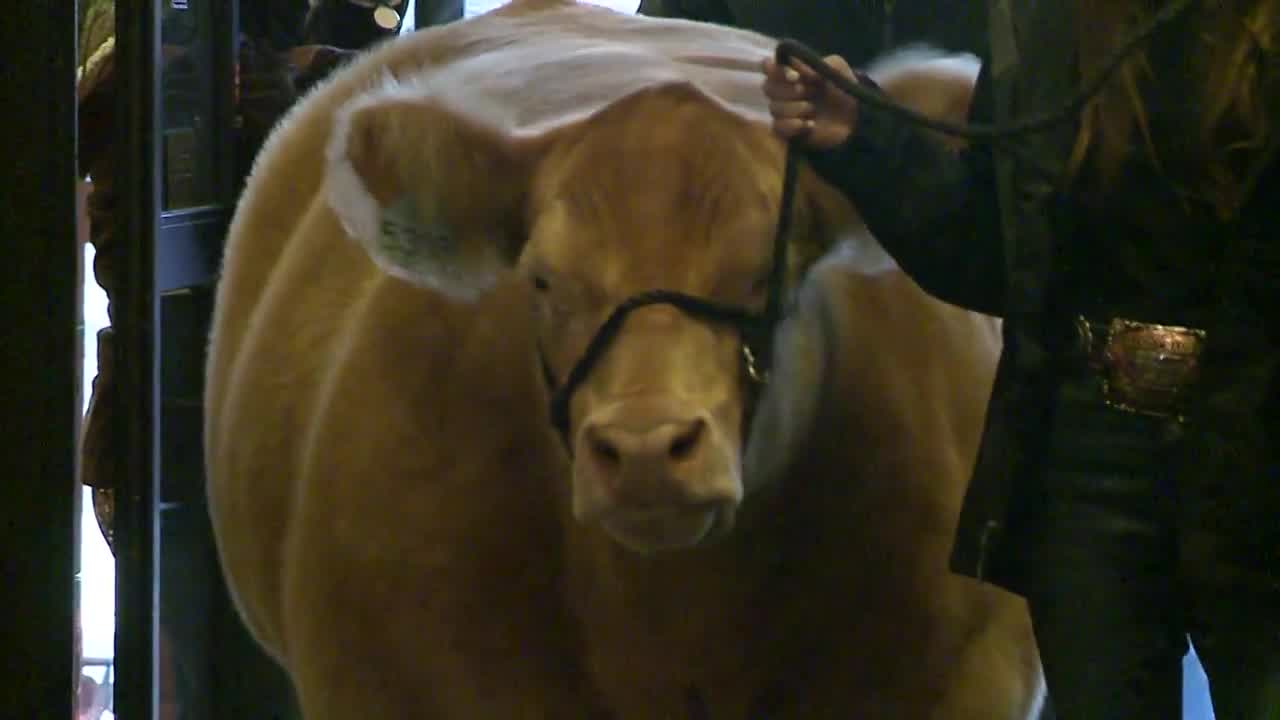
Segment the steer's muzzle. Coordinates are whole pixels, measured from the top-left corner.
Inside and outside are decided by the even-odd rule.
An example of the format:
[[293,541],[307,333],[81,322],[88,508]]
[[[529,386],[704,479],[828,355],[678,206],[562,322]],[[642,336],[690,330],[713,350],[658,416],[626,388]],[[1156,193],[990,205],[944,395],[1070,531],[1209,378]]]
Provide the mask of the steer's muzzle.
[[682,409],[677,403],[622,402],[591,414],[582,424],[575,440],[574,513],[580,522],[597,522],[620,543],[636,551],[647,552],[693,546],[728,529],[743,494],[736,450],[709,413]]

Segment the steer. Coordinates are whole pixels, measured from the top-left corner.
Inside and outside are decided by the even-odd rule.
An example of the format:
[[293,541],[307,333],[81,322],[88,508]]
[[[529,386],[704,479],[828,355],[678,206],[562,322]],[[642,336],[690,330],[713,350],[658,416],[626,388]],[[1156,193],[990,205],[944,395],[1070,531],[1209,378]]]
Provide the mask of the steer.
[[[1012,720],[1032,716],[1044,691],[1026,608],[1018,598],[947,573],[946,560],[966,479],[973,463],[1000,341],[996,321],[931,300],[887,258],[847,203],[771,136],[758,67],[775,42],[751,33],[692,22],[637,17],[566,1],[526,0],[476,18],[402,37],[363,55],[307,96],[265,143],[231,225],[215,310],[205,390],[209,504],[221,561],[238,609],[256,640],[289,672],[307,719],[432,718],[854,718]],[[897,78],[911,78],[908,102],[956,121],[964,108],[930,99],[972,90],[973,60],[953,59],[928,93],[928,57],[873,71],[892,96]]]

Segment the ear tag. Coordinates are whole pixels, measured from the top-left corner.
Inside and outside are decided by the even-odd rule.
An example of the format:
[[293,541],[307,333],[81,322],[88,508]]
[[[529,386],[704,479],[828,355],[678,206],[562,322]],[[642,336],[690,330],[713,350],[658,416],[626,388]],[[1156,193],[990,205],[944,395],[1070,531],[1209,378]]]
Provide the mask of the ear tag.
[[387,264],[404,271],[427,271],[431,268],[455,262],[458,250],[456,240],[441,223],[425,223],[412,195],[407,195],[382,210],[377,243],[378,253]]
[[423,211],[411,195],[407,194],[383,210],[372,254],[378,264],[388,273],[412,284],[442,292],[457,300],[474,300],[493,286],[506,265],[498,253],[495,245],[472,235],[470,243],[462,242],[455,230],[438,219],[431,221],[423,218],[440,218],[440,213]]

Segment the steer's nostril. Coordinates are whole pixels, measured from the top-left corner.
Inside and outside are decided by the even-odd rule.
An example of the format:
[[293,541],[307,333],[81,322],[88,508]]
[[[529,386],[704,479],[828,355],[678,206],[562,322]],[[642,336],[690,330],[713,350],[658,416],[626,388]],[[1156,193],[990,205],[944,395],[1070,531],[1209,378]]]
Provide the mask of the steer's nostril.
[[691,455],[700,441],[706,426],[705,422],[701,420],[696,420],[674,437],[669,447],[668,454],[672,460],[683,460]]
[[615,425],[588,425],[583,431],[580,442],[582,456],[589,458],[596,469],[611,474],[619,473],[627,466],[636,471],[659,472],[662,464],[689,463],[699,454],[700,444],[705,441],[708,428],[706,421],[700,419],[691,421],[673,421],[651,425],[637,431]]

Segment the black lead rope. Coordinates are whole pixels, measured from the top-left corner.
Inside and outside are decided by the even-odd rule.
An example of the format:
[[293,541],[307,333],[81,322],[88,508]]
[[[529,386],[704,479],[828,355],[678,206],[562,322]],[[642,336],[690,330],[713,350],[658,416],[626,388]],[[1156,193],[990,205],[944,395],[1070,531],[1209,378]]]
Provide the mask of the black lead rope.
[[740,331],[743,362],[747,377],[755,385],[766,383],[772,363],[772,345],[774,331],[783,314],[786,294],[789,239],[792,218],[797,171],[796,149],[789,145],[786,152],[778,219],[774,236],[766,306],[763,313],[755,313],[745,308],[721,303],[675,291],[658,289],[637,294],[619,304],[597,331],[563,383],[558,388],[544,355],[539,352],[544,377],[551,392],[550,420],[568,450],[572,450],[569,434],[569,411],[572,395],[603,356],[630,313],[639,308],[656,304],[671,305],[700,320],[736,326]]

